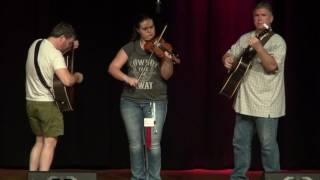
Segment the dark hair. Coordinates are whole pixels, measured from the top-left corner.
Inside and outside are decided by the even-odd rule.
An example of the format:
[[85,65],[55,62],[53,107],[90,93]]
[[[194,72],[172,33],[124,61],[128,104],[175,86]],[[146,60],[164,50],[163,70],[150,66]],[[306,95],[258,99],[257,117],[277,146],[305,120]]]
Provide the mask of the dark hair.
[[52,30],[49,36],[52,37],[59,37],[63,35],[67,38],[71,38],[72,37],[76,38],[76,34],[74,30],[74,29],[71,24],[65,22],[61,22],[55,26]]
[[273,13],[272,7],[270,3],[266,1],[262,1],[260,2],[255,6],[254,11],[258,9],[264,8],[270,11],[272,17]]
[[140,36],[138,32],[137,31],[138,28],[140,28],[140,23],[144,21],[144,20],[148,20],[149,19],[153,20],[154,19],[150,16],[146,14],[141,14],[137,15],[134,19],[133,24],[133,29],[131,39],[131,41],[134,41],[140,38]]

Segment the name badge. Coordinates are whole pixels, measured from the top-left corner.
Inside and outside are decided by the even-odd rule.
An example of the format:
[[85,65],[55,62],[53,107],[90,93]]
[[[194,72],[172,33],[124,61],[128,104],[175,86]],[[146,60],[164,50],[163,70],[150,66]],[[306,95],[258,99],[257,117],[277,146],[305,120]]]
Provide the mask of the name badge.
[[144,118],[144,127],[154,127],[155,125],[155,118]]

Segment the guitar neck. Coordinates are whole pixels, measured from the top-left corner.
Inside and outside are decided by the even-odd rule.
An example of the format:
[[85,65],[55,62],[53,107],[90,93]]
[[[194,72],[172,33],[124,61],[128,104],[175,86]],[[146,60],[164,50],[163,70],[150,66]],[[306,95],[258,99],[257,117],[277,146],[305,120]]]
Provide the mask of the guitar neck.
[[72,50],[65,55],[65,60],[68,70],[72,73],[74,73],[74,62],[73,64],[74,60],[74,50]]

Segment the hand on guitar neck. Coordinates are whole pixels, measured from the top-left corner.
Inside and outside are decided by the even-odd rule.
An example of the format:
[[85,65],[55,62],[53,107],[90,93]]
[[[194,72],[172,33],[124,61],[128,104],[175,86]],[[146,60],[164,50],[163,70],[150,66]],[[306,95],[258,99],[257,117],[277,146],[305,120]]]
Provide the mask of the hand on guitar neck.
[[255,49],[257,53],[258,52],[261,51],[263,48],[263,46],[260,40],[255,36],[251,37],[250,37],[248,41],[249,46]]

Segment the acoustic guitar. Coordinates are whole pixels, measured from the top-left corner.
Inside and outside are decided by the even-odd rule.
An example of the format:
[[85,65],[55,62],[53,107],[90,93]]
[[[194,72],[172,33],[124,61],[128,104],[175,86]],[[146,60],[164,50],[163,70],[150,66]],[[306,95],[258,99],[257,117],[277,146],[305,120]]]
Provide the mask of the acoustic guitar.
[[[219,93],[220,94],[227,96],[228,98],[232,98],[237,91],[240,85],[243,78],[247,73],[250,69],[252,65],[252,60],[256,54],[256,51],[250,46],[248,46],[243,52],[239,58],[237,59],[228,73],[227,77],[226,77],[220,90]],[[261,42],[264,45],[269,38],[273,35],[273,33],[270,27],[265,24],[265,29],[257,35],[256,36]],[[260,39],[265,35],[266,35],[262,40]]]
[[[56,102],[60,110],[60,111],[64,112],[69,111],[73,111],[74,109],[74,88],[65,86],[58,78],[58,77],[55,76],[53,82],[53,92],[55,99]],[[69,71],[73,74],[73,68],[74,54],[74,50],[72,47],[72,50],[68,52],[64,55],[66,64]]]

